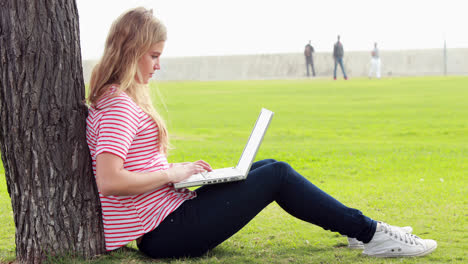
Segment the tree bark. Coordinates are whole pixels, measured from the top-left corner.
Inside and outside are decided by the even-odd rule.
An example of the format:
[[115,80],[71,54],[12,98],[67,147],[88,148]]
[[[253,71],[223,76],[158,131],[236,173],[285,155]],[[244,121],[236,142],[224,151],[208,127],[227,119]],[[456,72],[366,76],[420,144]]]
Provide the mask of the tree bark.
[[17,260],[22,263],[39,263],[47,257],[66,254],[81,256],[88,258],[100,254],[105,251],[99,199],[93,176],[89,151],[87,146],[85,133],[87,108],[84,102],[85,89],[83,80],[77,7],[74,0],[0,0],[0,121],[0,142],[8,189],[11,199],[16,230],[16,250]]

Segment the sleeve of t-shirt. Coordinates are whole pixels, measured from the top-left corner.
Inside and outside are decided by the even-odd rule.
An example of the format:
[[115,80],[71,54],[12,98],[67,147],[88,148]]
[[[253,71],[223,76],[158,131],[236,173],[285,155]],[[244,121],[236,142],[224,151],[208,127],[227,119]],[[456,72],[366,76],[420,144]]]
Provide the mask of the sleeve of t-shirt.
[[98,136],[96,146],[96,156],[105,152],[119,156],[124,162],[128,152],[137,132],[139,121],[139,113],[138,108],[128,99],[119,97],[115,98],[116,102],[102,110],[103,114],[100,120],[100,124],[98,130]]

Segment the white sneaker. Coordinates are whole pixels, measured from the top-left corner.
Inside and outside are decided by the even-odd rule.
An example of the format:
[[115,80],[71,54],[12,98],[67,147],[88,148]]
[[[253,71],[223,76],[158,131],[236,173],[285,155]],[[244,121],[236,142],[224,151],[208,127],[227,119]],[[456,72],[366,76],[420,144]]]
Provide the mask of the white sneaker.
[[[348,237],[348,248],[353,249],[358,249],[363,250],[364,248],[364,243],[354,238]],[[407,233],[412,233],[413,230],[411,226],[400,227],[396,226],[391,226],[394,228],[400,229],[402,232]]]
[[363,254],[376,257],[408,257],[423,256],[429,254],[437,248],[437,242],[429,239],[422,239],[415,235],[403,232],[399,229],[385,223],[379,222],[377,229],[371,241],[364,245],[364,249]]
[[353,249],[362,249],[360,250],[364,249],[364,243],[360,241],[355,238],[348,237],[347,240],[348,238],[348,248]]

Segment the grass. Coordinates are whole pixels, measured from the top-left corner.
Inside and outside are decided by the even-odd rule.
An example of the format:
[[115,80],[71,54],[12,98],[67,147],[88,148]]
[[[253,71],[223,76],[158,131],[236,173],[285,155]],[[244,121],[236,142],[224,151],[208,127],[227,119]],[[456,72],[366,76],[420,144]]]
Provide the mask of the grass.
[[[210,82],[165,82],[157,84],[168,111],[161,102],[158,106],[168,122],[174,148],[169,155],[170,162],[193,161],[201,158],[210,162],[213,167],[231,166],[240,154],[261,107],[268,108],[276,113],[256,159],[271,158],[286,161],[314,183],[347,205],[361,209],[367,216],[396,225],[411,225],[417,235],[438,240],[438,250],[424,258],[396,259],[378,259],[362,256],[360,252],[347,249],[345,238],[291,217],[281,210],[276,204],[272,204],[242,230],[202,258],[175,260],[151,260],[138,253],[134,244],[91,261],[68,258],[55,259],[50,262],[70,263],[343,263],[468,263],[468,106],[468,77],[423,77],[374,80],[356,79],[348,81],[310,80]],[[9,198],[3,178],[0,182],[0,261],[14,260],[14,227]]]

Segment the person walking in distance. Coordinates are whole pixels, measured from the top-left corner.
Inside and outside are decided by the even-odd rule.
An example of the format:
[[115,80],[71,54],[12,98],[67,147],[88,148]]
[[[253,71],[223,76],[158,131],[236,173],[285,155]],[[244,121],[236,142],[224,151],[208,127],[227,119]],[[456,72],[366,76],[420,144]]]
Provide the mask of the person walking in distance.
[[375,73],[376,78],[380,79],[381,77],[381,64],[378,47],[377,48],[377,43],[374,43],[374,48],[371,53],[371,58],[369,74],[369,78],[373,78],[372,77]]
[[305,47],[304,52],[306,63],[306,69],[308,78],[310,76],[309,71],[309,65],[310,65],[312,73],[313,78],[314,77],[316,76],[314,67],[313,58],[314,49],[311,44],[311,43],[310,39],[309,42]]
[[340,41],[340,37],[338,34],[337,41],[334,45],[333,53],[334,63],[334,80],[336,80],[336,75],[337,65],[339,64],[342,70],[344,77],[345,81],[346,80],[348,79],[344,68],[343,61],[344,51],[342,43]]

